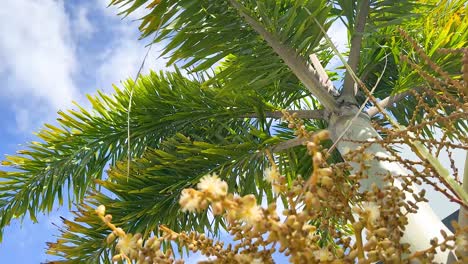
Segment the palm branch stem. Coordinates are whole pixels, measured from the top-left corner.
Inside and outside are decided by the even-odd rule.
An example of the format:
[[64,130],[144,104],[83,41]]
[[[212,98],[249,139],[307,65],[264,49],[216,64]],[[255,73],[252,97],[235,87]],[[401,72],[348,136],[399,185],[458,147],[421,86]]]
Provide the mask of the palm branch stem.
[[316,54],[311,54],[309,57],[310,62],[313,68],[312,70],[316,73],[318,79],[319,79],[323,86],[327,87],[327,91],[334,96],[338,96],[339,92],[337,91],[329,77],[321,63]]
[[[367,17],[369,12],[369,2],[370,1],[366,0],[362,2],[360,8],[358,12],[356,23],[351,41],[351,46],[348,60],[348,64],[353,72],[357,72],[358,63],[359,63],[361,49],[364,29],[366,24]],[[343,101],[354,103],[357,103],[354,97],[357,91],[354,86],[355,83],[353,79],[349,70],[347,70],[345,75],[343,87],[343,91],[341,96]]]
[[[407,91],[397,94],[391,95],[382,100],[378,103],[381,108],[384,109],[388,107],[389,107],[395,103],[399,102],[399,101],[412,93],[412,90],[407,90]],[[375,106],[370,108],[366,111],[369,116],[372,117],[379,113],[379,110],[377,106]],[[421,87],[417,87],[419,88],[414,88],[417,90]]]
[[[311,119],[326,119],[327,113],[324,109],[320,109],[316,110],[292,110],[286,111],[291,115],[295,114],[296,118]],[[267,112],[264,112],[264,115],[260,115],[255,113],[247,114],[240,116],[243,118],[264,118],[262,117],[279,119],[283,117],[284,115],[283,111],[271,111]]]
[[321,103],[327,110],[332,111],[336,110],[336,103],[334,98],[327,91],[327,87],[324,86],[307,65],[305,60],[291,48],[284,44],[272,33],[266,30],[264,26],[251,16],[248,13],[245,7],[235,0],[228,0],[231,4],[245,20],[273,49],[297,77],[306,87]]
[[307,138],[299,137],[291,139],[290,139],[280,143],[276,145],[271,148],[271,151],[275,153],[276,152],[280,152],[284,150],[286,150],[293,147],[299,146],[303,144],[307,141]]

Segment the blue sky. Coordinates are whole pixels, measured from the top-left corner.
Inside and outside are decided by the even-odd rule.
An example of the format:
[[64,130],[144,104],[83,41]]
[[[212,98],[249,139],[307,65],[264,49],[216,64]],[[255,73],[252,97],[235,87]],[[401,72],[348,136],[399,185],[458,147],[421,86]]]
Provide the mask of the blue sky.
[[[145,46],[149,40],[138,41],[138,22],[133,21],[144,13],[140,12],[124,20],[117,16],[116,8],[106,8],[107,0],[92,1],[16,0],[2,1],[0,12],[0,109],[1,116],[0,135],[0,151],[2,155],[11,154],[23,147],[19,146],[34,138],[32,132],[39,129],[44,122],[54,122],[57,110],[71,108],[73,100],[86,106],[85,94],[94,92],[98,89],[112,92],[112,84],[129,77],[134,77],[146,51]],[[0,246],[0,254],[4,263],[39,263],[52,258],[44,253],[47,241],[55,241],[53,235],[58,233],[53,223],[60,224],[60,216],[71,217],[66,207],[55,210],[48,215],[39,217],[39,223],[34,224],[26,218],[23,222],[15,221],[5,229],[4,239]],[[158,70],[164,68],[164,60],[155,61],[160,48],[153,46],[151,54],[147,60],[144,72],[148,72],[148,68]]]
[[[146,51],[145,46],[149,40],[138,41],[138,22],[131,22],[143,14],[139,12],[124,20],[116,16],[116,8],[106,8],[107,0],[92,1],[88,0],[74,1],[39,0],[3,0],[0,12],[0,109],[1,116],[0,135],[0,154],[10,154],[22,148],[21,145],[33,139],[33,131],[38,130],[44,122],[54,122],[57,110],[71,108],[73,100],[86,106],[85,94],[94,92],[98,89],[109,92],[113,90],[111,84],[119,84],[120,80],[135,76]],[[60,216],[68,218],[72,216],[66,208],[58,208],[49,214],[38,217],[39,223],[33,224],[26,218],[23,222],[15,221],[5,229],[4,239],[0,246],[0,255],[4,263],[39,263],[53,258],[44,254],[47,241],[54,241],[57,230],[53,223],[60,224]],[[161,47],[154,45],[143,71],[164,69],[165,59],[156,60]],[[331,37],[336,41],[340,49],[344,48],[347,33],[343,27],[337,27],[330,30]],[[454,210],[445,208],[439,213],[443,216]],[[189,263],[193,263],[199,257],[195,256]],[[443,201],[439,196],[435,201]],[[338,64],[337,59],[331,64]],[[441,209],[446,206],[441,202]]]

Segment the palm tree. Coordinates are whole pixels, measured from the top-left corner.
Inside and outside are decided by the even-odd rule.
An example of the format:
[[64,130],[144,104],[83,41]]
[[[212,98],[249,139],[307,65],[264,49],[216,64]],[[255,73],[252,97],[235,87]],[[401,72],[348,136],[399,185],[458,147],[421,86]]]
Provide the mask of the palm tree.
[[[174,72],[153,72],[134,81],[129,80],[112,95],[89,96],[93,109],[89,111],[77,105],[77,109],[59,113],[58,126],[48,125],[37,134],[41,141],[29,143],[28,149],[7,157],[3,164],[15,169],[1,172],[0,211],[0,227],[6,227],[14,217],[30,216],[33,221],[38,212],[49,212],[67,196],[79,206],[74,221],[64,219],[63,235],[58,242],[49,244],[49,252],[75,262],[109,262],[109,249],[105,247],[106,230],[91,211],[96,205],[105,204],[117,224],[126,230],[149,236],[162,222],[174,230],[218,231],[224,224],[221,219],[210,219],[206,213],[194,215],[179,211],[178,200],[181,190],[194,185],[206,174],[216,171],[229,185],[230,191],[241,194],[251,193],[270,201],[274,198],[268,185],[262,180],[263,170],[269,165],[264,151],[272,151],[282,173],[292,180],[299,175],[310,175],[312,169],[301,140],[280,119],[283,108],[303,119],[308,131],[328,129],[333,137],[328,146],[339,150],[333,152],[329,162],[339,162],[347,152],[365,146],[368,153],[380,157],[367,162],[369,179],[360,182],[364,191],[374,183],[383,188],[382,174],[405,175],[406,167],[393,159],[395,151],[378,143],[389,127],[404,130],[404,126],[413,126],[428,117],[426,109],[414,107],[421,97],[412,95],[421,91],[431,106],[440,106],[442,101],[432,95],[441,93],[423,73],[438,74],[447,79],[460,81],[462,61],[459,52],[438,52],[445,49],[456,50],[466,46],[468,39],[468,20],[464,1],[433,0],[417,1],[346,0],[276,1],[229,0],[225,1],[164,0],[160,1],[113,0],[111,4],[121,6],[123,15],[127,15],[142,7],[150,9],[139,25],[143,37],[151,37],[153,43],[165,43],[163,55],[170,57],[169,64],[179,65]],[[446,230],[427,204],[421,204],[418,213],[410,215],[404,239],[415,250],[429,247],[430,238],[441,236],[439,230]],[[340,21],[347,26],[350,43],[345,76],[322,69],[336,53],[324,32],[333,24]],[[434,139],[434,132],[428,128],[437,127],[443,131],[443,137],[466,143],[466,114],[463,110],[452,123],[435,121],[417,131],[417,139]],[[448,196],[466,206],[466,193],[456,188],[443,172]],[[407,140],[407,144],[420,156],[424,149],[418,140]],[[450,119],[456,110],[445,107],[437,110],[439,115]],[[436,159],[423,157],[439,173],[440,165]],[[447,251],[437,254],[436,261],[447,262]],[[329,78],[344,81],[341,89],[335,88]],[[462,91],[458,104],[467,98]],[[417,69],[418,64],[427,63],[432,63]],[[422,218],[427,220],[424,226],[418,220]],[[104,174],[107,164],[111,168]]]

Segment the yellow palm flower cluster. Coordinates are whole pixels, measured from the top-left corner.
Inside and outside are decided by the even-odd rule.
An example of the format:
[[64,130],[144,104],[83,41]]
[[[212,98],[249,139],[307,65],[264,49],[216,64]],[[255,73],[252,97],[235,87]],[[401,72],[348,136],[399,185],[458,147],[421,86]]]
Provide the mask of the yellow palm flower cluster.
[[[118,239],[116,248],[119,252],[113,259],[143,264],[158,263],[184,263],[169,249],[162,249],[161,244],[174,242],[192,252],[198,252],[210,259],[199,262],[203,264],[214,263],[226,264],[234,263],[275,263],[272,255],[276,252],[288,258],[290,263],[373,263],[377,261],[392,263],[407,263],[414,262],[431,263],[437,250],[452,250],[456,247],[465,247],[467,243],[460,235],[467,231],[456,226],[456,235],[445,235],[443,240],[433,240],[430,248],[413,253],[409,252],[409,245],[401,242],[401,236],[407,222],[407,212],[417,210],[417,203],[425,200],[423,191],[419,193],[413,193],[414,202],[405,201],[402,191],[394,185],[394,179],[389,176],[384,179],[388,184],[382,190],[375,185],[368,191],[360,193],[360,180],[367,176],[364,171],[349,175],[349,164],[344,163],[336,164],[332,168],[327,165],[327,152],[321,149],[320,141],[328,137],[328,132],[319,132],[311,135],[305,143],[313,164],[313,171],[307,180],[299,176],[290,183],[286,179],[280,172],[271,153],[267,151],[266,154],[271,166],[264,170],[265,181],[271,184],[275,194],[285,202],[283,210],[279,210],[277,203],[273,201],[266,207],[261,207],[256,197],[252,194],[239,196],[229,192],[228,184],[215,173],[208,174],[201,178],[195,188],[183,189],[179,202],[182,211],[188,213],[199,213],[210,209],[214,216],[221,216],[225,219],[226,230],[234,239],[234,243],[225,245],[223,241],[219,241],[197,232],[182,232],[178,233],[163,225],[159,229],[163,235],[145,239],[139,234],[128,234],[111,223],[112,217],[105,214],[105,209],[102,205],[95,210],[112,231],[107,238],[109,244]],[[409,189],[412,182],[408,179],[402,189]],[[358,156],[366,153],[355,153],[355,158],[362,161],[366,159]]]
[[218,174],[211,174],[203,177],[197,185],[198,190],[191,188],[183,190],[179,202],[182,211],[187,211],[192,212],[204,210],[211,204],[213,213],[215,215],[221,215],[226,212],[227,218],[231,221],[241,220],[248,224],[253,225],[261,219],[262,215],[262,210],[257,204],[255,196],[251,195],[247,195],[243,197],[236,197],[227,194],[228,188],[227,183],[219,179]]

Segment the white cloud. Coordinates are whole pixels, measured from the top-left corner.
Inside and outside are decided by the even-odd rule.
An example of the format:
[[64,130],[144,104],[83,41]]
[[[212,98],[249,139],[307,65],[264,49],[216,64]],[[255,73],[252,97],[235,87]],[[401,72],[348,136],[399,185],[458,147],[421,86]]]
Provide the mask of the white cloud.
[[342,52],[346,50],[347,48],[348,41],[347,30],[346,26],[340,21],[342,20],[336,20],[330,27],[327,33],[339,51]]
[[[9,131],[29,132],[36,129],[44,122],[53,120],[56,110],[70,108],[72,100],[87,104],[77,87],[75,81],[86,78],[97,81],[91,85],[94,89],[103,88],[110,90],[112,83],[118,84],[122,80],[135,77],[146,52],[145,46],[150,40],[138,40],[139,35],[137,19],[144,15],[147,10],[141,9],[134,14],[122,20],[117,14],[119,10],[115,7],[107,8],[107,0],[100,0],[97,5],[85,4],[74,5],[67,15],[63,2],[51,0],[7,0],[2,5],[0,12],[0,30],[4,37],[0,38],[0,83],[0,98],[8,103],[7,108],[15,113],[13,119],[16,123],[8,127]],[[152,50],[147,59],[143,73],[148,73],[150,69],[156,70],[165,69],[165,60],[156,60],[160,53],[161,47],[153,44]],[[102,34],[101,30],[112,33],[106,44],[91,44],[96,33]],[[85,66],[83,58],[92,56],[98,59],[88,60]],[[94,25],[90,19],[91,15],[99,18]],[[89,46],[98,47],[98,51],[86,50]],[[80,56],[84,56],[78,61],[78,45],[80,45]],[[88,71],[93,75],[83,75]]]
[[190,252],[188,257],[184,256],[183,258],[185,262],[185,263],[190,264],[195,264],[204,261],[213,260],[217,258],[215,257],[209,257],[205,256],[200,253],[199,252],[195,253]]
[[34,114],[35,108],[40,104],[44,104],[53,109],[63,108],[70,105],[71,100],[79,98],[79,93],[74,84],[73,77],[77,64],[74,52],[73,42],[70,35],[70,24],[62,2],[50,0],[33,1],[22,0],[8,0],[3,2],[0,11],[0,31],[3,35],[0,39],[0,59],[3,65],[0,69],[0,82],[4,88],[0,90],[0,96],[8,99],[10,103],[16,104],[18,108],[26,110],[18,112],[17,121],[20,129],[28,129],[32,124],[25,126],[25,122],[32,120],[37,120],[39,116]]
[[[120,39],[116,44],[103,53],[103,62],[97,69],[99,87],[110,87],[110,84],[117,84],[121,81],[131,78],[134,79],[142,63],[146,50],[143,44],[130,37],[125,37]],[[156,60],[155,58],[159,56],[159,50],[153,50],[158,45],[154,45],[152,50],[146,60],[145,65],[141,73],[142,74],[148,73],[150,69],[157,71],[158,70],[165,69],[165,61],[161,59]]]
[[89,10],[87,7],[83,6],[78,6],[76,14],[73,15],[74,19],[73,19],[72,23],[74,30],[78,36],[79,37],[89,38],[90,37],[97,31],[91,22],[88,17]]
[[[327,33],[336,47],[337,47],[338,51],[343,52],[347,50],[348,41],[347,30],[346,26],[340,21],[342,20],[336,20],[331,26],[328,30]],[[335,70],[335,68],[342,65],[342,63],[338,56],[335,55],[335,56],[328,64],[326,68],[330,70]]]
[[21,131],[26,131],[29,127],[30,122],[31,124],[31,119],[29,113],[26,109],[24,109],[18,108],[20,109],[16,109],[15,124],[16,122],[17,126],[16,128]]
[[[143,61],[145,55],[148,48],[147,44],[151,41],[149,37],[139,41],[139,33],[137,29],[139,25],[137,19],[142,17],[147,11],[140,8],[134,13],[122,20],[117,14],[120,11],[115,7],[107,7],[107,0],[102,0],[99,7],[101,13],[114,23],[111,23],[113,32],[116,36],[111,46],[106,49],[102,54],[100,59],[101,63],[97,69],[97,73],[98,87],[105,87],[108,91],[111,84],[117,84],[129,78],[134,79]],[[166,65],[167,60],[161,58],[157,59],[161,51],[161,45],[157,44],[153,44],[150,51],[141,74],[147,74],[150,69],[156,71],[163,70],[167,70]]]

